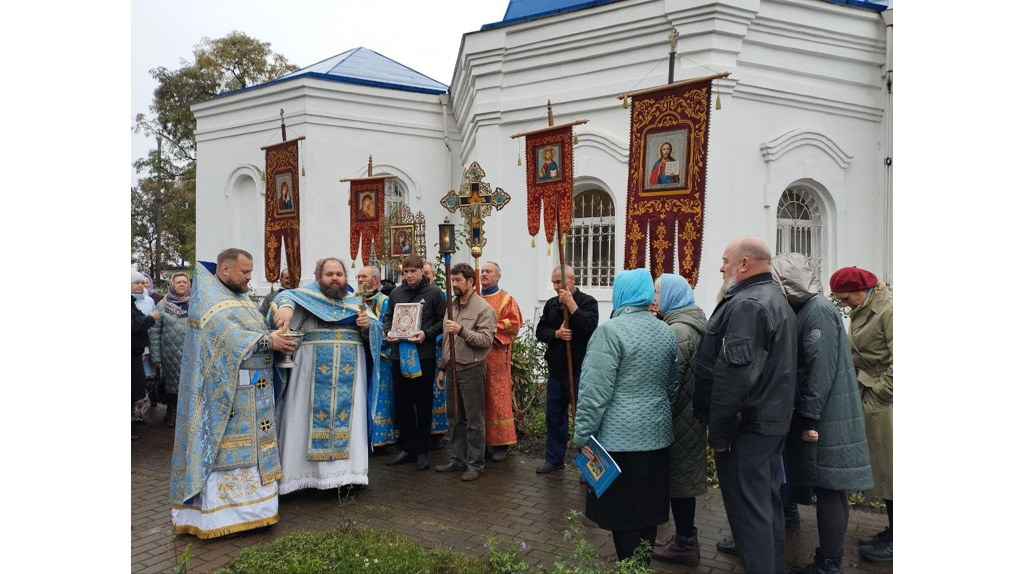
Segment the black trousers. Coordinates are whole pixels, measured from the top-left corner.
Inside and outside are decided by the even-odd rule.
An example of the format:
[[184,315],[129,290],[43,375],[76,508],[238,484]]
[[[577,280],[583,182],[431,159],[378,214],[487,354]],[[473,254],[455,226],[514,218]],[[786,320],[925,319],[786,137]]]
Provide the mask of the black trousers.
[[392,376],[395,399],[395,416],[397,429],[399,434],[397,445],[400,449],[414,455],[429,454],[429,449],[433,396],[434,374],[437,360],[420,357],[421,377],[407,378],[402,375],[399,361],[392,361]]
[[146,396],[146,379],[142,359],[142,355],[136,355],[132,354],[131,377],[131,399],[133,404]]
[[[563,464],[567,449],[570,396],[569,395],[569,381],[565,372],[555,374],[549,374],[546,398],[546,411],[545,418],[547,438],[545,450],[545,461],[553,465]],[[574,387],[574,398],[578,397],[579,383],[579,373],[574,373],[573,377]]]
[[728,520],[746,572],[750,574],[785,574],[783,503],[781,498],[782,468],[781,456],[785,440],[784,436],[777,437],[738,433],[729,450],[715,453],[717,471]]

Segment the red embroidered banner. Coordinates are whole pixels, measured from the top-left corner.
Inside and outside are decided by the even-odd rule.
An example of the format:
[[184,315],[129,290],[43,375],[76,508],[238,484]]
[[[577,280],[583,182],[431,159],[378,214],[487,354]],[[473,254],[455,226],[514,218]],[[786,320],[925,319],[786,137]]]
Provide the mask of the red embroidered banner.
[[299,138],[260,148],[265,150],[266,163],[265,246],[265,273],[267,281],[274,282],[279,281],[281,251],[285,252],[287,264],[292,277],[301,277],[300,244],[300,211],[298,165],[298,141],[305,138]]
[[362,262],[364,266],[369,265],[371,249],[376,256],[381,244],[380,233],[380,226],[384,209],[385,182],[386,178],[372,178],[351,180],[349,201],[350,211],[350,254],[354,263],[361,243],[362,249]]
[[706,80],[693,83],[669,85],[662,89],[632,96],[631,130],[627,198],[627,229],[625,247],[625,269],[647,267],[646,248],[650,247],[651,259],[649,267],[654,277],[674,271],[674,257],[678,257],[680,273],[695,287],[698,279],[703,233],[711,80]]
[[531,237],[539,232],[542,209],[547,242],[553,242],[555,233],[555,207],[557,203],[561,230],[563,234],[571,226],[572,218],[573,180],[572,125],[526,135],[527,214],[528,218],[528,229]]

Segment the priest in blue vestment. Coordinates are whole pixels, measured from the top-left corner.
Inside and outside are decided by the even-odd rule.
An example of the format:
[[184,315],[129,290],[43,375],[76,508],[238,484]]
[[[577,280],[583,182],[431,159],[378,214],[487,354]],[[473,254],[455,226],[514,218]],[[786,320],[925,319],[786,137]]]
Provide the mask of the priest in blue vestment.
[[304,338],[294,356],[296,366],[284,374],[286,383],[277,408],[278,436],[281,447],[282,477],[279,490],[283,494],[306,488],[328,489],[344,485],[368,485],[368,459],[373,420],[368,399],[368,389],[375,389],[380,381],[380,361],[383,333],[381,322],[364,308],[361,297],[349,294],[345,264],[337,258],[327,258],[320,261],[315,272],[315,282],[299,288],[280,292],[269,315],[276,326],[304,332]]
[[219,253],[216,265],[200,263],[195,269],[181,369],[170,485],[173,532],[212,538],[273,524],[278,521],[278,480],[281,476],[274,411],[274,391],[272,382],[273,350],[294,350],[294,343],[272,332],[247,292],[253,266],[252,255],[240,249],[232,248]]

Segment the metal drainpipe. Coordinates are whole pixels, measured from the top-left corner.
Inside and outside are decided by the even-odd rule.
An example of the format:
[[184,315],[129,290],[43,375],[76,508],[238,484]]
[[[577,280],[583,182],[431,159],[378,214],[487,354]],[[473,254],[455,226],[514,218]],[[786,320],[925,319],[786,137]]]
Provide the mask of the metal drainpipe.
[[448,190],[453,189],[452,160],[452,150],[449,143],[448,122],[448,103],[450,98],[450,94],[441,94],[439,98],[442,108],[443,138],[444,143],[448,151],[448,166],[447,170],[449,174],[449,183]]

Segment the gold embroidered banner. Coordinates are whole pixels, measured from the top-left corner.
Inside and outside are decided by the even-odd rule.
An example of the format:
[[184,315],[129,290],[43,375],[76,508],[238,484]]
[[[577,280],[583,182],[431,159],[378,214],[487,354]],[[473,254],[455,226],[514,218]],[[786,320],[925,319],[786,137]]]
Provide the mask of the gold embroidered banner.
[[265,273],[267,281],[274,282],[279,280],[281,251],[285,252],[287,265],[292,277],[301,277],[300,244],[300,230],[299,173],[298,142],[305,137],[295,139],[264,147],[266,160],[265,246]]
[[[700,80],[695,82],[671,84],[661,89],[651,90],[632,96],[631,130],[627,198],[627,230],[625,246],[625,269],[649,267],[654,277],[674,271],[673,258],[678,257],[680,273],[695,287],[698,279],[703,233],[711,80]],[[648,246],[651,254],[650,264],[645,260]]]
[[573,174],[573,165],[572,124],[532,133],[526,135],[527,213],[529,234],[534,237],[539,231],[542,211],[547,242],[552,242],[556,231],[555,210],[557,204],[560,227],[563,233],[570,227],[572,220]]
[[[362,245],[362,262],[364,266],[369,265],[371,251],[378,256],[381,243],[380,230],[384,207],[385,183],[386,179],[393,176],[385,176],[351,180],[349,201],[350,211],[350,253],[353,263]],[[413,237],[408,237],[410,245]]]

